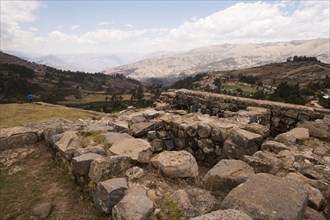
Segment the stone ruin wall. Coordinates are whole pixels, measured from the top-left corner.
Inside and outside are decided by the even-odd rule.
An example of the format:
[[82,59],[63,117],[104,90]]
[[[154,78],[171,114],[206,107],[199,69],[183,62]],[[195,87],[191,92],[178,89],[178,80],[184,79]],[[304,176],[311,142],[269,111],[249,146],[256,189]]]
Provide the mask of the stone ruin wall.
[[[171,113],[159,118],[161,119],[148,129],[148,139],[155,151],[172,150],[185,150],[193,154],[199,163],[208,166],[212,166],[222,159],[231,158],[238,159],[242,159],[244,155],[252,155],[261,148],[262,143],[269,137],[274,137],[278,134],[286,132],[296,127],[299,122],[320,119],[325,115],[330,114],[330,110],[314,109],[309,107],[273,102],[256,100],[202,92],[192,91],[183,89],[174,91],[162,93],[160,99],[163,104],[162,108],[169,110],[172,109]],[[146,137],[147,133],[145,132],[134,136],[139,137]],[[164,106],[164,103],[170,104]],[[185,113],[186,110],[190,114]]]
[[330,110],[314,108],[300,105],[287,104],[285,103],[251,99],[220,94],[209,93],[184,89],[174,90],[163,93],[160,99],[163,102],[169,103],[174,109],[182,109],[191,112],[198,112],[212,116],[223,117],[226,111],[236,112],[240,110],[245,110],[249,107],[257,107],[269,109],[269,115],[270,121],[263,121],[259,123],[270,127],[270,135],[274,137],[281,133],[286,132],[296,127],[299,122],[316,120],[317,119],[321,119],[326,115],[330,115]]

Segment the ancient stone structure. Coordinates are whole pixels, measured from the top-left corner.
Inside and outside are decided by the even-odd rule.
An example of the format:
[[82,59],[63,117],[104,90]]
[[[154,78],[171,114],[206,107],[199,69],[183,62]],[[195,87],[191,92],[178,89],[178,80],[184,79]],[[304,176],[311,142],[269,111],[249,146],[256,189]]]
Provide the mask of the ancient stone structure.
[[287,104],[283,103],[260,100],[229,96],[227,95],[181,89],[163,93],[160,99],[164,102],[169,104],[172,109],[182,109],[191,112],[199,112],[213,116],[225,117],[228,111],[233,112],[238,112],[241,110],[246,110],[250,107],[254,107],[263,108],[268,110],[268,114],[263,117],[257,117],[259,116],[252,117],[250,122],[257,122],[265,125],[269,125],[271,134],[273,136],[290,130],[296,126],[300,122],[314,120],[323,118],[326,115],[330,115],[330,110],[318,109],[299,105]]

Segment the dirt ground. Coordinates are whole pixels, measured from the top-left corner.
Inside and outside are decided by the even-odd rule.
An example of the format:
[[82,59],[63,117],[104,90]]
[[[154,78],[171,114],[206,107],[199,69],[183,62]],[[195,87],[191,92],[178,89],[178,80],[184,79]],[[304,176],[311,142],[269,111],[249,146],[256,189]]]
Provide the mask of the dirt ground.
[[43,143],[41,142],[35,145],[0,152],[0,168],[1,172],[0,177],[0,219],[38,219],[32,215],[32,211],[35,206],[47,202],[51,202],[52,206],[51,212],[47,219],[107,219],[108,217],[96,210],[90,198],[86,193],[82,192],[80,187],[76,185],[67,171],[62,167],[57,166],[52,158],[51,150]]

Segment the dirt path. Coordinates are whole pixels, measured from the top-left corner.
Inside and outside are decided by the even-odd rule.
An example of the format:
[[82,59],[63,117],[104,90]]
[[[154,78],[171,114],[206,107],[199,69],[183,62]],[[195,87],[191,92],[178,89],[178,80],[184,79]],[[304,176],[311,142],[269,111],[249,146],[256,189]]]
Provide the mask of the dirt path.
[[106,219],[108,218],[94,208],[91,198],[87,194],[82,192],[80,187],[76,185],[69,174],[63,168],[57,166],[51,156],[51,150],[43,143],[41,142],[36,145],[4,151],[0,153],[0,196],[1,200],[0,207],[0,219],[38,219],[32,215],[32,211],[35,206],[49,201],[52,205],[51,212],[47,219]]

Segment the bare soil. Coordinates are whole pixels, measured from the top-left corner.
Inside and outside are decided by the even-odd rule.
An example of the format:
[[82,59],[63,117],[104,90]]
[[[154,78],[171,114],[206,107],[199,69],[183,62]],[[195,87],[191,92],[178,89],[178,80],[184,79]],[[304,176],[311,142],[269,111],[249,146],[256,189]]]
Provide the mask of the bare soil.
[[52,206],[51,212],[47,219],[108,219],[105,215],[96,210],[89,195],[81,190],[79,186],[75,184],[70,174],[62,167],[56,165],[52,157],[52,153],[49,147],[45,143],[41,142],[36,145],[32,145],[0,152],[0,209],[0,219],[38,219],[32,213],[33,208],[37,205],[46,202],[51,202]]

